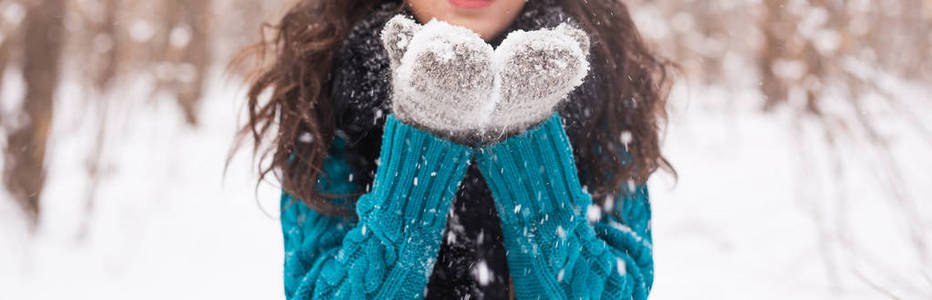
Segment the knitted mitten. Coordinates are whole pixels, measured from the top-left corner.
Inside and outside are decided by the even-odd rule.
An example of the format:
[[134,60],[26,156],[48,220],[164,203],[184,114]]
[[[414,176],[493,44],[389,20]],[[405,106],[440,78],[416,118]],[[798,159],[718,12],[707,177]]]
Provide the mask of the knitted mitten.
[[389,20],[383,29],[381,39],[389,55],[392,70],[393,110],[399,120],[458,141],[472,141],[493,142],[522,131],[547,119],[554,111],[556,106],[574,89],[581,84],[589,69],[588,57],[589,39],[585,32],[564,23],[555,28],[530,31],[513,31],[495,51],[475,33],[465,28],[434,20],[422,26],[410,19],[400,15]]
[[487,139],[494,140],[522,131],[547,119],[554,111],[556,106],[571,92],[581,84],[589,69],[588,57],[589,39],[585,32],[564,23],[553,29],[544,29],[532,31],[512,31],[495,51],[495,63],[498,68],[501,83],[500,96],[491,115],[488,127]]
[[399,15],[389,20],[381,33],[383,45],[389,54],[392,71],[392,111],[399,120],[454,140],[462,140],[476,133],[486,121],[493,107],[489,101],[492,97],[494,76],[492,60],[494,49],[482,40],[479,35],[465,28],[434,20],[422,26],[415,23],[412,19]]

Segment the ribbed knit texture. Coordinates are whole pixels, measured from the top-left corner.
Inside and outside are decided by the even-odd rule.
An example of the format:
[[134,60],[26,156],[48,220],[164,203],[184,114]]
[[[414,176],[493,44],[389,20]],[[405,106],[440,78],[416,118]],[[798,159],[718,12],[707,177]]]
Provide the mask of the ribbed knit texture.
[[[390,115],[384,130],[380,162],[372,191],[359,199],[357,208],[360,218],[321,215],[286,193],[282,197],[282,222],[285,245],[284,283],[287,299],[362,299],[423,298],[425,287],[437,254],[451,200],[473,151],[494,197],[504,231],[508,263],[517,299],[646,299],[653,280],[653,266],[650,222],[651,216],[646,185],[627,188],[611,200],[612,208],[592,224],[586,221],[586,213],[592,201],[579,185],[571,147],[559,115],[555,114],[546,121],[522,134],[482,149],[472,150],[401,123]],[[354,182],[349,164],[337,158],[346,145],[336,138],[322,167],[324,172],[317,183],[322,192],[344,194],[358,192],[361,187]]]
[[[426,284],[434,265],[452,199],[472,157],[472,150],[402,123],[390,115],[384,129],[379,167],[371,191],[358,199],[356,210],[360,220],[353,225],[341,218],[321,216],[284,194],[282,220],[286,252],[285,272],[286,292],[289,299],[401,299],[422,298]],[[334,177],[341,174],[327,174]]]
[[[541,124],[523,133],[479,150],[476,155],[477,163],[492,192],[500,217],[509,267],[517,299],[646,299],[652,280],[651,242],[629,226],[622,225],[615,217],[608,217],[592,226],[585,218],[592,200],[580,185],[570,143],[559,117],[556,113]],[[647,232],[649,225],[639,231]]]
[[[356,22],[334,55],[329,92],[330,103],[333,108],[335,140],[346,140],[345,150],[324,159],[344,162],[350,166],[352,176],[328,176],[330,180],[349,181],[359,186],[359,193],[374,179],[385,119],[392,111],[390,59],[381,42],[380,34],[387,20],[401,12],[413,18],[413,14],[403,1],[382,1],[381,5]],[[477,167],[474,163],[467,171],[453,204],[433,273],[428,285],[428,299],[506,299],[510,292],[510,284],[501,228],[492,196]],[[608,98],[601,96],[605,68],[594,68],[583,84],[571,93],[559,110],[567,131],[574,144],[587,143],[597,148],[594,140],[583,140],[594,136],[589,133],[596,127],[593,108],[603,107]],[[507,34],[519,30],[530,31],[557,26],[565,22],[575,23],[572,17],[562,9],[561,0],[529,0],[524,6],[507,29],[489,41],[490,45],[498,47]],[[476,266],[482,266],[483,261],[489,268],[488,277],[475,276]],[[596,186],[592,176],[580,177],[583,185]],[[604,61],[598,53],[591,53],[590,62]],[[609,169],[593,168],[580,171],[595,174]],[[325,165],[322,172],[330,173]]]

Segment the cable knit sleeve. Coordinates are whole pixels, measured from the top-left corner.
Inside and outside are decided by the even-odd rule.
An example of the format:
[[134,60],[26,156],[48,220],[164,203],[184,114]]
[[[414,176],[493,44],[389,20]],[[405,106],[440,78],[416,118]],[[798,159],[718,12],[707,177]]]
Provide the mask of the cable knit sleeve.
[[342,218],[322,216],[302,204],[283,197],[282,225],[285,238],[285,288],[288,299],[380,299],[423,298],[426,285],[434,264],[447,220],[446,215],[457,188],[465,173],[472,154],[471,149],[402,123],[390,115],[385,125],[378,168],[371,192],[360,197],[355,206],[359,221],[354,223]]
[[600,214],[597,222],[593,224],[597,235],[615,248],[624,249],[630,249],[629,254],[643,277],[644,285],[636,287],[643,289],[645,296],[649,291],[653,283],[654,273],[652,250],[651,209],[648,190],[646,184],[636,185],[633,189],[627,187],[613,197],[609,213]]
[[[586,220],[586,211],[593,200],[580,186],[570,144],[558,114],[554,114],[548,120],[526,132],[481,149],[477,154],[478,165],[492,192],[502,224],[509,268],[514,286],[516,299],[646,299],[652,279],[652,257],[650,240],[642,238],[629,227],[613,226],[610,222],[591,224]],[[637,215],[638,218],[650,218],[648,213]]]

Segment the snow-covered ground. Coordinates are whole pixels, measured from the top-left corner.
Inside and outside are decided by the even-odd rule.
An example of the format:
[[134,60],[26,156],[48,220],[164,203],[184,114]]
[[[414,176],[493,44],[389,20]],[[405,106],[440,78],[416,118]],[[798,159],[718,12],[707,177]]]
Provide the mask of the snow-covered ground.
[[[885,175],[868,171],[854,141],[840,138],[837,151],[825,147],[814,121],[796,117],[787,109],[764,115],[754,93],[725,93],[718,89],[679,86],[674,94],[664,150],[680,174],[676,184],[667,174],[654,175],[650,184],[654,210],[656,282],[651,299],[884,299],[884,291],[908,300],[932,297],[932,272],[912,243],[916,239],[930,241],[932,209],[923,201],[930,192],[932,160],[928,141],[890,127],[892,150],[903,163],[903,193],[916,204],[909,209],[919,216],[920,233],[911,236],[904,215],[885,185]],[[89,211],[85,206],[89,185],[85,167],[101,115],[74,84],[64,84],[56,110],[50,148],[47,188],[42,199],[43,221],[36,235],[28,236],[16,209],[7,199],[0,200],[0,299],[281,299],[282,238],[277,220],[278,191],[273,184],[256,185],[248,155],[238,155],[225,175],[224,161],[232,140],[243,95],[242,86],[215,77],[204,100],[199,129],[184,125],[174,102],[152,101],[132,92],[149,88],[129,84],[122,94],[113,95],[103,153],[105,174],[97,185],[96,199]],[[836,156],[846,168],[839,170],[829,162]],[[897,115],[878,116],[895,120]]]
[[[283,299],[281,282],[282,242],[280,227],[277,221],[278,190],[269,183],[258,188],[247,155],[240,155],[224,175],[224,163],[235,131],[236,113],[241,106],[242,90],[236,85],[219,79],[211,84],[202,109],[200,128],[193,129],[184,123],[177,105],[169,101],[152,102],[137,94],[115,95],[109,115],[112,120],[104,153],[106,174],[98,184],[97,196],[90,214],[85,214],[85,198],[88,186],[85,164],[96,133],[96,111],[80,97],[78,88],[66,84],[55,111],[56,116],[49,153],[49,179],[42,200],[43,222],[36,236],[27,236],[7,200],[0,202],[0,299]],[[130,86],[127,91],[148,90],[146,86]],[[85,235],[81,233],[86,217],[89,221]]]
[[[886,174],[869,169],[870,156],[864,154],[866,146],[844,137],[837,137],[838,150],[827,148],[821,125],[811,119],[797,117],[788,109],[761,115],[756,94],[726,94],[717,88],[679,87],[672,99],[671,121],[664,149],[679,173],[675,186],[669,176],[655,175],[650,183],[654,212],[656,276],[652,299],[929,299],[932,295],[932,272],[927,261],[932,252],[917,250],[910,234],[904,211],[884,184]],[[932,206],[926,201],[930,192],[932,160],[929,156],[930,145],[894,115],[884,115],[879,108],[875,115],[885,126],[897,159],[902,163],[904,176],[898,186],[904,189],[923,225],[918,237],[926,242],[932,241]],[[929,114],[927,97],[903,100],[925,106]],[[841,168],[829,164],[833,159],[840,159]]]

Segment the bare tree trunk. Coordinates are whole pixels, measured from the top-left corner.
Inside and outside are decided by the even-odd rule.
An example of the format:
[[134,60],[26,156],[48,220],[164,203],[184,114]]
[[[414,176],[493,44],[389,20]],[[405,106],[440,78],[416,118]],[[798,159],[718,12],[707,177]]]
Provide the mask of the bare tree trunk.
[[103,66],[96,75],[95,82],[96,87],[102,92],[106,92],[112,82],[117,76],[119,68],[120,56],[122,53],[122,41],[121,36],[117,33],[118,13],[120,8],[120,4],[119,0],[106,0],[105,8],[106,10],[104,20],[100,25],[98,34],[102,34],[110,38],[112,46],[103,54]]
[[209,24],[208,8],[211,2],[207,0],[199,1],[183,1],[182,9],[183,22],[190,25],[192,33],[191,41],[183,51],[181,61],[194,67],[195,72],[193,81],[180,83],[178,94],[178,100],[184,111],[188,123],[193,124],[197,123],[198,102],[202,95],[202,90],[206,76],[209,57],[208,24]]
[[758,56],[758,68],[760,75],[760,80],[761,90],[765,98],[764,109],[768,110],[774,107],[776,104],[786,100],[787,94],[787,89],[786,85],[781,78],[774,73],[774,65],[781,58],[783,45],[780,29],[781,23],[784,16],[783,9],[783,5],[784,1],[776,0],[764,0],[765,6],[765,11],[760,26],[763,37],[763,43]]
[[7,32],[2,32],[5,36],[3,41],[0,44],[0,90],[2,92],[3,82],[2,78],[9,61],[10,61],[11,43],[9,40],[10,36]]
[[23,75],[26,87],[22,111],[24,115],[22,124],[10,132],[7,138],[8,142],[5,157],[4,181],[8,190],[23,209],[30,224],[34,227],[38,222],[40,212],[39,201],[45,177],[44,160],[47,140],[52,122],[53,102],[59,74],[59,63],[63,41],[64,0],[42,0],[31,4],[27,11],[24,28],[24,60]]
[[[10,56],[11,48],[9,41],[3,41],[0,45],[0,91],[3,91],[3,84],[5,80],[3,80],[4,74],[7,66],[10,60]],[[0,127],[2,127],[4,123],[4,117],[3,119],[4,112],[0,109]]]
[[[179,72],[175,77],[168,80],[162,84],[171,88],[176,95],[178,103],[181,107],[187,122],[193,125],[197,124],[198,103],[202,93],[202,88],[206,74],[209,61],[209,14],[210,0],[195,1],[175,0],[168,0],[163,24],[168,28],[169,35],[164,47],[162,61],[177,63]],[[186,34],[187,38],[178,38]]]

